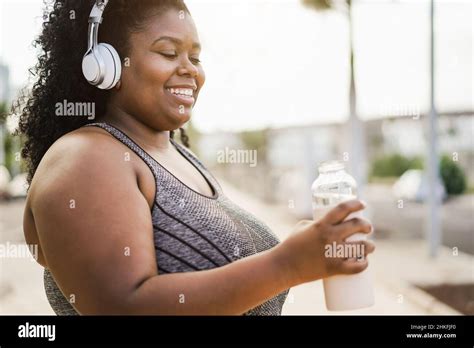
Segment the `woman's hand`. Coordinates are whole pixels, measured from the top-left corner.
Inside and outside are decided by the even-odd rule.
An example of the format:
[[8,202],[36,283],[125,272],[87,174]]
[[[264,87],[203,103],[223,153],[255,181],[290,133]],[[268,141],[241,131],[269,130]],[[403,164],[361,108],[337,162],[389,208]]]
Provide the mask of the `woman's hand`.
[[[372,242],[364,240],[345,242],[346,238],[356,233],[370,234],[373,229],[369,221],[356,217],[344,221],[350,214],[365,208],[364,204],[358,200],[352,200],[341,203],[327,213],[323,218],[318,221],[303,220],[298,223],[291,235],[274,249],[275,255],[279,259],[279,264],[283,266],[289,283],[295,285],[339,274],[354,274],[363,271],[369,265],[365,255],[374,251],[375,246]],[[355,246],[352,250],[362,250],[364,257],[359,259],[346,255],[344,257],[326,256],[326,249],[334,246],[334,242],[338,245],[343,245],[351,244]]]

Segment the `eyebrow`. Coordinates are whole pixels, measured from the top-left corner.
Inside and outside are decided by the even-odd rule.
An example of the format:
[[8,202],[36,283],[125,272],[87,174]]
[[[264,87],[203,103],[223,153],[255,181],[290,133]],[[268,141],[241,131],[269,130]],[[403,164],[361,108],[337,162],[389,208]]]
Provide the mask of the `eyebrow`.
[[[153,41],[152,46],[158,42],[163,41],[163,40],[170,41],[178,45],[182,45],[183,44],[182,40],[179,39],[174,37],[168,36],[163,36]],[[199,43],[195,42],[194,44],[193,42],[192,48],[196,48],[201,49],[201,45]]]

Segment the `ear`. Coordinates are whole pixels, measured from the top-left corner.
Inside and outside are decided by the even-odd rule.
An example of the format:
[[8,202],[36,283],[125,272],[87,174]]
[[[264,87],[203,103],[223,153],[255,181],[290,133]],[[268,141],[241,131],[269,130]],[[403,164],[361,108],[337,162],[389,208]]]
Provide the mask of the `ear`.
[[116,85],[115,88],[115,89],[120,90],[121,86],[121,80],[119,80]]

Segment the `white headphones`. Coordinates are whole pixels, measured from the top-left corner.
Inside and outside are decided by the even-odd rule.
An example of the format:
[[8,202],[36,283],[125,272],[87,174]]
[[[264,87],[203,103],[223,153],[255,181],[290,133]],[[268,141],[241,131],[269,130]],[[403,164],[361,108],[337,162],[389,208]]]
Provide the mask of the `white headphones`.
[[88,39],[88,48],[83,58],[82,65],[83,75],[90,84],[102,89],[112,89],[120,79],[122,69],[120,57],[114,47],[109,44],[103,43],[97,43],[98,39],[98,30],[101,23],[104,10],[109,0],[97,0],[94,5],[89,16]]

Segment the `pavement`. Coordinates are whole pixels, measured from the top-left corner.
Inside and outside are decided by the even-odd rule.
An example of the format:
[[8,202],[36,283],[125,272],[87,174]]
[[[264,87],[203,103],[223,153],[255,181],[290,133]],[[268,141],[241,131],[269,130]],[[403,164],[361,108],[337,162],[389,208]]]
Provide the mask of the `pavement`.
[[[428,246],[423,239],[377,239],[377,228],[375,234],[376,252],[369,257],[370,264],[369,268],[374,280],[375,298],[375,305],[369,308],[346,312],[330,312],[325,307],[322,281],[317,281],[297,286],[291,289],[283,310],[283,315],[306,315],[361,314],[365,315],[386,314],[461,314],[455,310],[419,289],[414,285],[428,285],[474,283],[474,256],[443,246],[436,260],[428,257]],[[54,314],[46,299],[42,280],[43,268],[29,258],[2,258],[0,260],[0,314],[27,314],[36,315],[43,314],[50,315]],[[233,187],[220,179],[225,194],[239,205],[259,218],[272,228],[282,241],[286,238],[297,221],[288,211],[288,208],[265,203]],[[0,202],[0,243],[4,245],[8,243],[20,245],[24,243],[22,227],[23,200],[8,202]]]
[[[33,258],[17,257],[0,257],[0,314],[25,315],[55,315],[49,304],[44,291],[43,282],[43,269]],[[22,221],[24,205],[24,200],[15,200],[10,202],[0,202],[0,243],[5,246],[20,245],[25,245],[22,226]]]
[[[416,285],[463,284],[474,282],[474,256],[442,245],[436,260],[429,257],[428,245],[425,240],[416,238],[402,239],[377,239],[377,228],[375,224],[374,240],[376,247],[375,253],[369,256],[369,267],[374,283],[375,305],[369,308],[351,311],[332,312],[327,310],[325,306],[322,280],[300,285],[291,289],[283,310],[283,315],[340,315],[361,314],[374,315],[383,314],[424,315],[429,314],[444,315],[461,313],[441,302],[427,293],[419,289]],[[298,221],[291,213],[287,207],[265,203],[235,188],[220,178],[218,178],[226,195],[236,203],[262,220],[276,233],[280,240],[284,240]]]
[[[393,194],[391,185],[379,184],[371,184],[367,186],[366,195],[366,199],[372,209],[372,222],[377,226],[380,237],[384,236],[391,239],[423,239],[426,233],[424,221],[427,213],[426,205],[420,203],[404,200],[400,207],[398,199]],[[452,196],[439,207],[441,229],[443,233],[442,238],[442,244],[451,247],[455,247],[464,252],[474,255],[474,235],[472,226],[474,225],[474,194],[464,194],[457,196]]]

